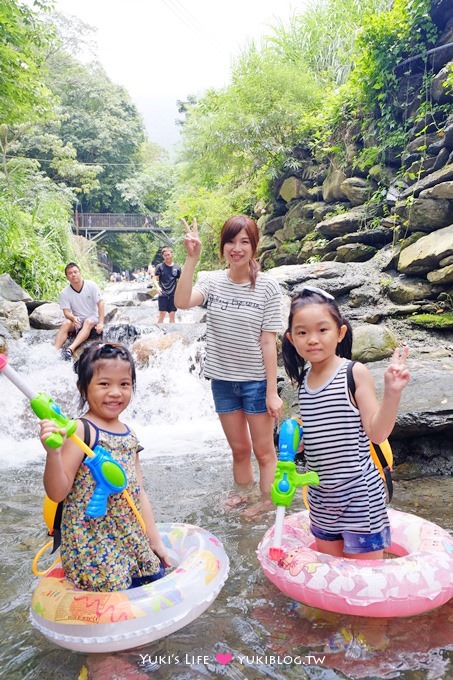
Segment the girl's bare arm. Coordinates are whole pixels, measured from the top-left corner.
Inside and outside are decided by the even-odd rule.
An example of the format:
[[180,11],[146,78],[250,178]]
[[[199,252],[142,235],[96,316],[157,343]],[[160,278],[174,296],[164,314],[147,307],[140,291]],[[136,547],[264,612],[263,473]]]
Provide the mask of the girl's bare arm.
[[368,368],[362,364],[355,364],[353,370],[356,387],[356,392],[355,396],[365,431],[372,442],[380,443],[386,439],[392,432],[396,419],[402,391],[409,381],[410,375],[406,363],[408,348],[404,347],[395,350],[390,363],[384,374],[384,393],[380,405],[377,399],[374,381]]

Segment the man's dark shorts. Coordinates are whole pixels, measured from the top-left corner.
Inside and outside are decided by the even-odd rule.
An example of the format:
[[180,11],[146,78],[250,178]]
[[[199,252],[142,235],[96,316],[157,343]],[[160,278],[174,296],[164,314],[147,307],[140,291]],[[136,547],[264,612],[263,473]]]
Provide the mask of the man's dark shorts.
[[162,312],[173,312],[178,311],[174,303],[174,295],[169,296],[165,295],[158,295],[158,310]]
[[[101,340],[103,337],[103,333],[97,333],[95,326],[91,331],[89,336],[87,340]],[[68,335],[69,340],[70,339],[74,339],[78,333],[80,329],[76,331],[75,329],[71,331]]]

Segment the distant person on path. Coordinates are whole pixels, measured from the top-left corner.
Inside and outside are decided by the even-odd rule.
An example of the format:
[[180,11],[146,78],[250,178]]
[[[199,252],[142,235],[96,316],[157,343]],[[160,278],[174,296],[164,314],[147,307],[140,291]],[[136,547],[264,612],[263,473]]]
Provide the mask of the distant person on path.
[[161,252],[164,259],[164,262],[158,264],[155,269],[154,276],[157,285],[158,293],[158,306],[159,312],[158,323],[163,323],[165,318],[166,313],[168,313],[170,323],[174,323],[175,319],[176,307],[174,302],[174,298],[177,282],[181,274],[181,266],[173,262],[173,250],[169,246],[162,248]]
[[185,309],[204,304],[207,309],[207,353],[204,375],[210,379],[216,411],[233,454],[233,473],[235,482],[243,488],[253,486],[252,449],[259,465],[261,499],[256,507],[257,513],[251,507],[243,514],[249,517],[271,507],[269,496],[275,472],[276,456],[273,438],[274,424],[281,415],[282,403],[277,390],[277,359],[276,336],[282,329],[281,307],[282,295],[277,281],[267,274],[260,272],[255,256],[259,239],[259,233],[255,220],[245,215],[234,215],[224,223],[220,236],[220,252],[228,268],[207,273],[193,285],[193,275],[200,256],[202,246],[195,219],[192,228],[183,220],[187,234],[184,243],[187,255],[176,290],[175,301],[178,308]]
[[[65,266],[65,274],[70,284],[61,292],[59,303],[65,317],[64,321],[55,338],[55,348],[61,351],[62,358],[69,361],[72,357],[74,350],[94,334],[98,338],[102,337],[104,325],[104,304],[99,287],[92,281],[83,279],[77,263],[71,262]],[[68,347],[62,349],[68,337],[72,340]]]

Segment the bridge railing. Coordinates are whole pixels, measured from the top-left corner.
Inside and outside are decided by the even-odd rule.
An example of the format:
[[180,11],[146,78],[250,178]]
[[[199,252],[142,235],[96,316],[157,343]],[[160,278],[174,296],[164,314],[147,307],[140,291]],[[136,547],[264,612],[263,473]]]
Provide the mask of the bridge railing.
[[129,228],[138,228],[157,227],[159,215],[156,213],[146,215],[130,213],[118,214],[120,213],[84,213],[76,212],[74,216],[74,223],[77,228],[93,230],[111,230]]

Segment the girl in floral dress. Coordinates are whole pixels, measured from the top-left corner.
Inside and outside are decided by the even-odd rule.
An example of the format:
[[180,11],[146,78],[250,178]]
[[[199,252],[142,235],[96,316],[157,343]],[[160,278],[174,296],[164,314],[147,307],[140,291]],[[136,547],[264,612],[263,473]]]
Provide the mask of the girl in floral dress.
[[166,551],[155,524],[151,505],[143,487],[139,456],[140,447],[136,435],[118,418],[131,401],[136,379],[133,358],[124,346],[115,344],[91,344],[82,354],[74,367],[78,377],[77,385],[83,405],[88,404],[88,409],[78,422],[76,433],[81,439],[87,439],[83,432],[89,432],[89,447],[100,445],[110,452],[114,460],[122,466],[127,478],[127,490],[146,525],[146,535],[124,493],[111,494],[108,498],[106,514],[101,517],[87,517],[86,510],[96,484],[90,470],[84,463],[84,453],[72,439],[65,439],[62,447],[53,450],[44,442],[55,431],[65,434],[53,421],[41,420],[41,441],[47,453],[44,475],[44,484],[47,495],[56,502],[63,502],[61,526],[61,557],[65,576],[79,588],[94,591],[118,591],[146,583],[163,576],[165,566],[169,566]]

